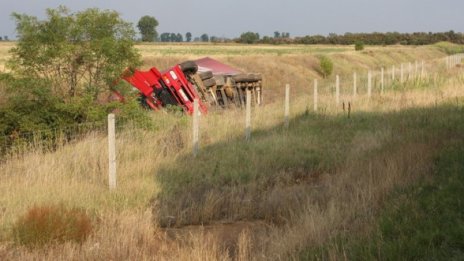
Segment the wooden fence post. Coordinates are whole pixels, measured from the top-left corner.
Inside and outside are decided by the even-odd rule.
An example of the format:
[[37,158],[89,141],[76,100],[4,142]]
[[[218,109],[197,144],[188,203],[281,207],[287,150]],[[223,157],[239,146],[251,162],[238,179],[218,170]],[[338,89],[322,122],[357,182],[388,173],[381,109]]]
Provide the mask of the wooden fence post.
[[314,102],[314,111],[317,112],[318,108],[318,80],[316,79],[314,79],[314,92],[313,94],[314,98],[313,96]]
[[424,60],[422,60],[421,65],[421,72],[420,76],[422,80],[423,79],[425,75],[425,64]]
[[353,96],[356,97],[357,93],[357,75],[355,71],[353,74]]
[[381,84],[380,82],[381,86],[381,94],[385,93],[384,92],[384,69],[382,66],[381,71]]
[[289,105],[290,107],[290,85],[288,84],[286,84],[285,95],[285,128],[288,128],[289,126],[289,118],[290,110]]
[[246,141],[249,141],[251,138],[251,95],[250,90],[247,89],[246,92],[246,110],[245,129],[245,137]]
[[193,120],[193,127],[192,125],[193,131],[192,135],[193,145],[193,154],[195,158],[198,155],[199,151],[199,120],[200,114],[199,107],[199,103],[198,99],[194,99],[194,108],[192,118],[193,116],[192,122]]
[[412,77],[411,78],[412,70],[412,64],[413,63],[409,62],[408,73],[408,81],[410,81]]
[[338,106],[340,103],[340,80],[339,75],[336,75],[336,91],[335,89],[336,95],[336,105]]
[[400,72],[400,82],[403,83],[404,81],[404,65],[402,62]]
[[368,72],[368,97],[370,100],[372,93],[372,74],[370,70]]
[[117,183],[117,178],[116,167],[117,163],[116,158],[116,152],[115,125],[115,115],[113,114],[109,114],[108,117],[108,145],[109,167],[109,186],[110,190],[112,190],[116,189]]

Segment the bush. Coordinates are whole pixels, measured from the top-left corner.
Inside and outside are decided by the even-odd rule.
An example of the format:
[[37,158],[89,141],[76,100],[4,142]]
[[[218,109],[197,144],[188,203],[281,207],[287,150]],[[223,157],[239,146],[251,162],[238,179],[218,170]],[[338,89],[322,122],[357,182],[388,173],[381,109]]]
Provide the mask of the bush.
[[326,78],[332,74],[333,70],[333,63],[331,59],[326,56],[321,56],[319,57],[320,63],[320,70],[324,78]]
[[357,41],[355,44],[355,49],[356,51],[360,51],[364,50],[364,42],[360,41]]
[[56,206],[37,206],[33,207],[23,216],[19,217],[13,228],[13,236],[16,243],[28,246],[42,246],[51,243],[61,243],[71,241],[81,243],[89,236],[92,230],[91,220],[83,210],[75,208],[69,209],[62,205]]

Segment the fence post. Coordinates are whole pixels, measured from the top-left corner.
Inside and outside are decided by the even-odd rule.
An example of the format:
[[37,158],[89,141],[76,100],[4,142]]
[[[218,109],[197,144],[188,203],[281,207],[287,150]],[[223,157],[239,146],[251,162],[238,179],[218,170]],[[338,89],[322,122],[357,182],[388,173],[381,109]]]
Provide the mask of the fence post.
[[290,85],[288,84],[286,84],[285,95],[285,128],[288,128],[289,126],[289,118],[290,110],[289,106],[290,102]]
[[384,69],[382,66],[381,71],[381,94],[385,93],[384,92]]
[[413,63],[409,62],[408,73],[408,81],[410,81],[412,77],[411,78],[412,70],[412,64]]
[[116,161],[116,153],[115,126],[115,115],[113,114],[109,114],[108,117],[108,145],[109,167],[109,186],[110,190],[112,190],[116,189],[117,184]]
[[400,82],[403,83],[404,81],[404,65],[402,62],[400,72]]
[[355,71],[353,74],[353,96],[356,97],[357,93],[357,75]]
[[368,72],[368,97],[370,100],[372,93],[372,74],[370,70]]
[[199,106],[199,101],[198,99],[194,99],[194,108],[192,118],[193,116],[193,127],[192,125],[193,131],[192,135],[193,145],[193,154],[195,158],[198,155],[199,151],[199,119],[200,115]]
[[318,80],[316,79],[314,79],[314,98],[313,96],[314,100],[314,111],[317,112],[318,108]]
[[245,131],[245,137],[246,141],[249,141],[251,138],[251,95],[250,90],[247,89],[246,92],[246,108]]
[[340,80],[339,75],[336,75],[336,105],[338,106],[340,103]]
[[418,77],[418,67],[419,65],[417,59],[415,62],[415,67],[414,78],[417,79]]
[[421,72],[420,76],[422,80],[423,79],[425,75],[425,64],[424,60],[422,60],[421,65]]

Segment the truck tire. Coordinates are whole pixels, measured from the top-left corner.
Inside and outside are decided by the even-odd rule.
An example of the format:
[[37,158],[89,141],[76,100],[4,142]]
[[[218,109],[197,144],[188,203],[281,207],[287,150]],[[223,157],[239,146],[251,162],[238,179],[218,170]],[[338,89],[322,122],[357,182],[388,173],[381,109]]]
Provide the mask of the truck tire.
[[203,81],[203,85],[204,84],[206,88],[212,87],[212,86],[216,85],[216,82],[214,78],[209,78],[211,79],[207,79]]
[[254,79],[256,80],[254,81],[262,81],[262,75],[260,74],[252,74]]
[[186,61],[184,62],[179,64],[180,67],[182,71],[186,74],[195,74],[198,70],[198,66],[195,62],[191,61]]
[[200,78],[203,80],[205,80],[213,77],[213,75],[212,71],[207,71],[199,73]]
[[233,75],[233,79],[236,81],[234,82],[252,82],[256,81],[254,75],[250,74],[239,74],[234,76]]

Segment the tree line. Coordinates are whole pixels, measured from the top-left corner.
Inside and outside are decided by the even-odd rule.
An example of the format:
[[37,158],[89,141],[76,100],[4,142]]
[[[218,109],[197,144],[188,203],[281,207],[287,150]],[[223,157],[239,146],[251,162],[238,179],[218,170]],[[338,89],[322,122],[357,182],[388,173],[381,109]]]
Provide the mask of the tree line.
[[249,31],[242,33],[239,37],[232,39],[221,37],[209,36],[207,33],[203,34],[199,37],[192,38],[192,34],[188,32],[184,36],[179,33],[169,33],[171,32],[162,33],[159,38],[156,29],[159,23],[153,16],[143,16],[139,21],[137,25],[142,36],[141,41],[182,42],[200,41],[203,42],[233,42],[251,44],[261,43],[264,44],[322,44],[345,45],[352,45],[357,43],[361,43],[369,45],[393,45],[397,44],[408,45],[425,45],[432,44],[443,41],[446,41],[458,44],[464,44],[464,34],[452,31],[444,32],[421,32],[409,33],[389,32],[383,33],[379,32],[367,33],[352,33],[338,34],[332,33],[326,36],[322,35],[309,35],[301,37],[291,37],[289,32],[283,32],[275,31],[273,36],[265,36],[261,37],[258,33]]

